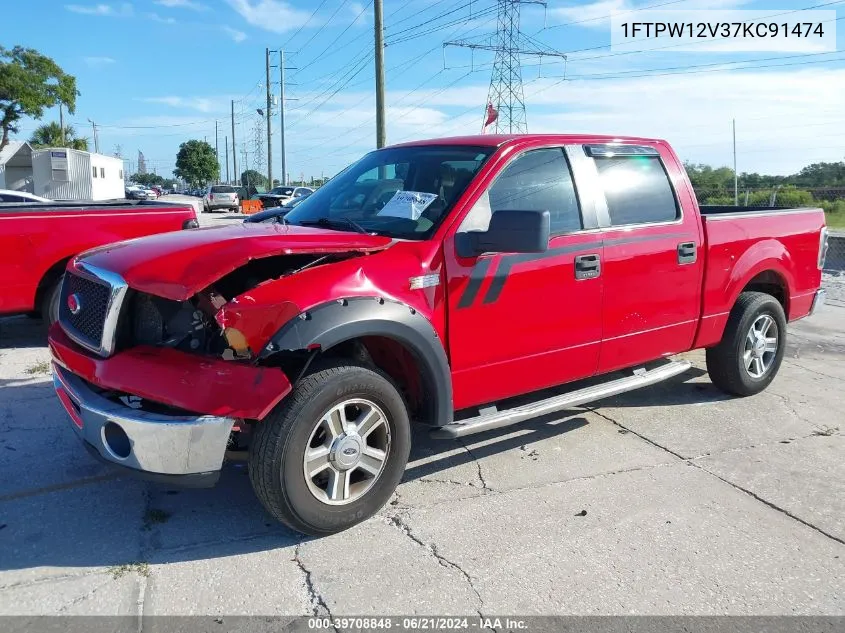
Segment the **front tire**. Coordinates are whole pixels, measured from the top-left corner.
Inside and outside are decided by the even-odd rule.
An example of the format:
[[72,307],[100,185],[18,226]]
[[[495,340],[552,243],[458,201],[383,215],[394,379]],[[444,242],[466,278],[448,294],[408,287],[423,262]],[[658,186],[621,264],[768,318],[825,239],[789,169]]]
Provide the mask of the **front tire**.
[[65,276],[61,275],[47,286],[43,294],[40,312],[45,324],[49,327],[53,325],[59,319],[59,304],[62,284]]
[[403,475],[410,451],[410,424],[405,402],[393,382],[378,370],[346,361],[340,361],[304,377],[294,389],[257,427],[250,450],[249,475],[256,495],[267,510],[278,520],[295,530],[313,536],[326,535],[344,530],[372,516],[388,501]]
[[744,292],[739,297],[729,317],[721,342],[717,345],[706,350],[707,369],[713,384],[728,393],[739,396],[749,396],[761,392],[772,382],[780,367],[785,350],[787,323],[783,308],[773,296],[759,292]]

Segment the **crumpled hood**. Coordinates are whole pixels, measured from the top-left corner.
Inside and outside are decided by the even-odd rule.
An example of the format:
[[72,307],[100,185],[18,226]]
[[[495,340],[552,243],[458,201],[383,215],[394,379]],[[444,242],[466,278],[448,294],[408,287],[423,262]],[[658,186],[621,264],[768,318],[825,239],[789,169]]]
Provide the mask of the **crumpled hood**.
[[79,256],[84,262],[121,275],[131,288],[168,299],[184,301],[218,279],[251,260],[276,255],[318,253],[372,252],[384,249],[393,241],[387,237],[281,224],[242,223],[233,225],[172,232],[131,240],[94,249]]

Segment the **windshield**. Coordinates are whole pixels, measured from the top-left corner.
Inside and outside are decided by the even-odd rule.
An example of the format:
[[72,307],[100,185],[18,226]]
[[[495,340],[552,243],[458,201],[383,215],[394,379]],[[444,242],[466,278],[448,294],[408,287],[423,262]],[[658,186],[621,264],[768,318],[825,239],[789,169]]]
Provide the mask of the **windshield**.
[[424,239],[431,235],[494,149],[490,147],[448,146],[410,146],[379,150],[368,154],[309,196],[285,217],[286,223],[307,225],[316,223],[341,230],[354,230],[355,224],[367,231],[400,238]]

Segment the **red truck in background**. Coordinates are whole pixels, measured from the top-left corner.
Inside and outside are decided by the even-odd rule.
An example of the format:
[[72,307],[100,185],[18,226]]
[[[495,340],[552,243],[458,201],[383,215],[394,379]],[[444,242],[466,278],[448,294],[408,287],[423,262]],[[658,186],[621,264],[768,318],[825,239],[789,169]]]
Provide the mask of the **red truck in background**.
[[73,256],[92,248],[110,243],[164,232],[197,227],[196,213],[191,206],[151,202],[120,201],[80,203],[73,202],[19,203],[0,204],[0,315],[20,313],[40,313],[50,324],[57,319],[58,293],[66,265]]
[[248,448],[250,477],[257,496],[273,516],[302,533],[325,534],[342,530],[374,514],[392,496],[410,455],[410,419],[429,425],[437,437],[457,437],[489,430],[645,386],[685,372],[690,363],[670,356],[703,347],[714,385],[743,397],[761,392],[776,375],[784,353],[787,322],[810,315],[823,300],[820,283],[827,239],[821,209],[700,208],[682,164],[666,142],[652,139],[562,135],[492,135],[416,142],[373,151],[330,181],[277,223],[254,223],[155,236],[99,249],[71,261],[62,291],[59,322],[50,331],[55,388],[85,446],[99,458],[154,479],[199,486],[215,483],[227,449]]

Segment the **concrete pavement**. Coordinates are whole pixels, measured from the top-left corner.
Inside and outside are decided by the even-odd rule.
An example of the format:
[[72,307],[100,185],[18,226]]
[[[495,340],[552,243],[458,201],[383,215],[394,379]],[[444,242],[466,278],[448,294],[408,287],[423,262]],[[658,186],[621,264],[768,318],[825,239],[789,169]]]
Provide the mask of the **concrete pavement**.
[[[78,444],[51,389],[41,326],[23,317],[0,320],[0,614],[283,614],[845,614],[845,426],[845,300],[822,313],[792,326],[786,360],[776,381],[765,393],[746,399],[727,398],[708,382],[701,352],[689,354],[695,369],[672,381],[579,409],[456,442],[431,440],[418,428],[405,478],[390,503],[374,518],[340,535],[306,540],[273,522],[252,495],[244,464],[229,464],[217,489],[170,490],[119,477],[90,458]],[[826,276],[826,286],[839,294],[845,279]]]

